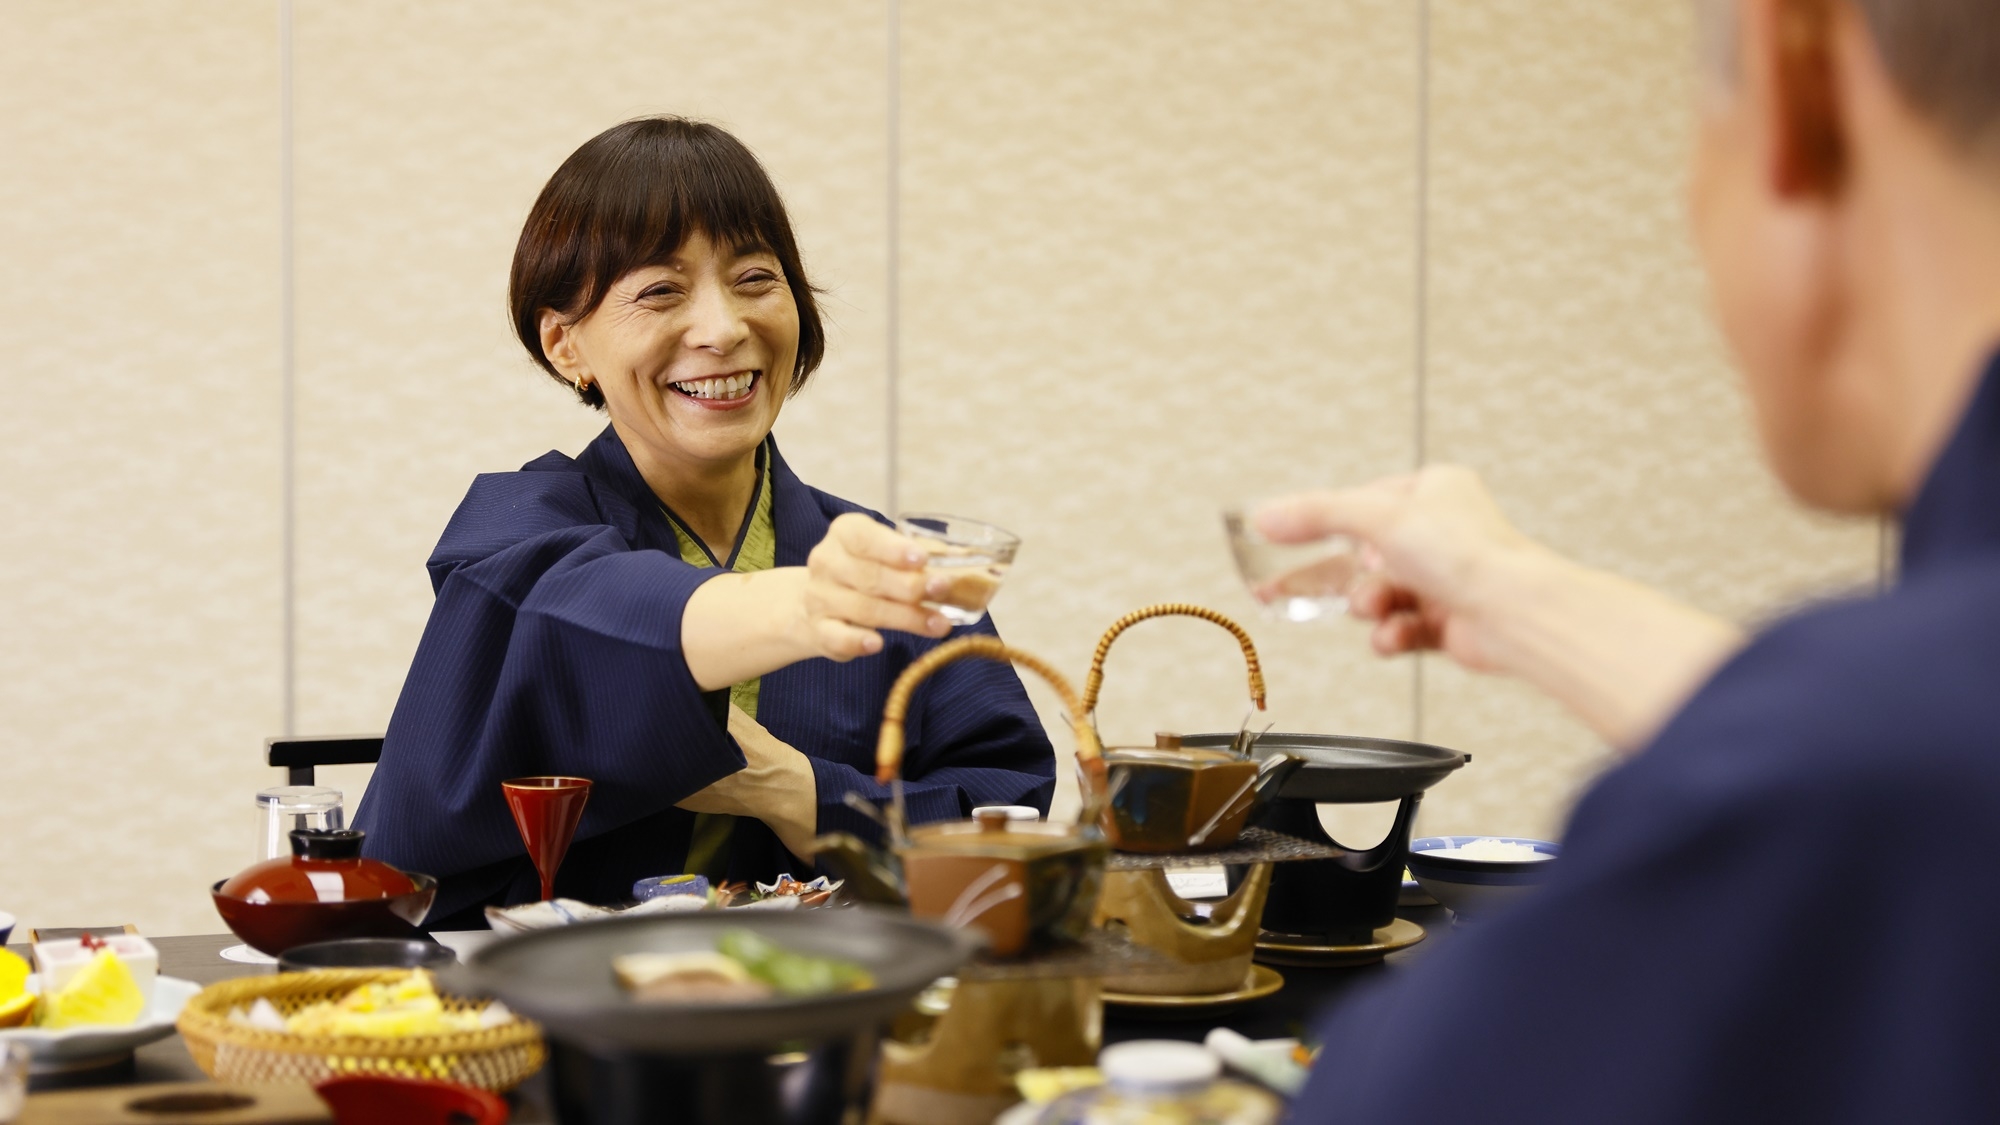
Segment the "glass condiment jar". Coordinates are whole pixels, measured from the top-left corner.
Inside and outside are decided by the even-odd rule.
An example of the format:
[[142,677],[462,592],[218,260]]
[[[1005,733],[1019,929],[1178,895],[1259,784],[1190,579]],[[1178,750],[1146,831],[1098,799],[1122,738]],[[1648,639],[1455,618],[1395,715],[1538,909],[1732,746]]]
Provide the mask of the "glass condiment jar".
[[395,898],[417,891],[417,883],[409,875],[384,862],[361,856],[365,832],[350,829],[324,831],[302,830],[290,832],[292,854],[263,861],[241,871],[222,885],[220,893],[251,903],[314,902],[326,903]]
[[1220,1078],[1221,1064],[1215,1055],[1201,1046],[1181,1041],[1141,1041],[1116,1044],[1100,1053],[1099,1066],[1105,1084],[1065,1095],[1050,1104],[1038,1119],[1038,1125],[1276,1125],[1283,1106],[1275,1096],[1256,1086]]
[[259,826],[256,861],[283,857],[290,854],[289,832],[301,830],[339,830],[345,828],[342,791],[329,787],[287,785],[260,790],[256,796]]

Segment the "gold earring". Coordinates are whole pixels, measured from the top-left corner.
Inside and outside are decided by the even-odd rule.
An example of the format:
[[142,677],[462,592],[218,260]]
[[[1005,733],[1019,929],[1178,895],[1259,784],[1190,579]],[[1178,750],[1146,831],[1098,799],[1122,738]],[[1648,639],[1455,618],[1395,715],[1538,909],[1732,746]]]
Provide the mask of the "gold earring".
[[575,391],[580,401],[587,403],[592,384],[583,379],[579,378],[575,384]]

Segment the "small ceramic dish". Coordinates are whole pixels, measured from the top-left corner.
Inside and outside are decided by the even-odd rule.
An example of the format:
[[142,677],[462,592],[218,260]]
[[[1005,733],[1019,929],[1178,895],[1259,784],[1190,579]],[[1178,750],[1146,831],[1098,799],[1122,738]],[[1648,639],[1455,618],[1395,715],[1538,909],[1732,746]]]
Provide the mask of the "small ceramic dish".
[[[1552,842],[1501,836],[1445,836],[1412,840],[1406,865],[1423,890],[1451,911],[1457,919],[1473,918],[1492,911],[1525,895],[1531,887],[1547,881],[1561,852],[1561,845]],[[1483,841],[1522,846],[1544,859],[1483,859],[1451,854]]]
[[[155,979],[150,1001],[135,1022],[127,1025],[81,1026],[54,1030],[32,1027],[0,1030],[0,1043],[17,1042],[29,1048],[32,1073],[39,1074],[88,1069],[118,1061],[139,1047],[172,1035],[182,1007],[203,987],[195,982],[161,975]],[[40,992],[38,978],[30,977],[29,991]]]
[[658,876],[639,880],[633,884],[631,892],[634,899],[643,902],[657,898],[678,895],[696,896],[705,899],[710,889],[709,882],[705,876],[697,874],[679,874]]

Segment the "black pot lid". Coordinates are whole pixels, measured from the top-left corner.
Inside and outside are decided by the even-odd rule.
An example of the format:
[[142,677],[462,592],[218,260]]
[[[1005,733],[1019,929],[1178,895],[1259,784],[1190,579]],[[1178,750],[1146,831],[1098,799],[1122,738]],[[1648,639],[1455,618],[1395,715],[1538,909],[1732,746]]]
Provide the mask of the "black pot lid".
[[[1253,752],[1259,759],[1281,752],[1305,758],[1308,763],[1287,779],[1277,796],[1323,803],[1372,803],[1396,800],[1425,791],[1471,760],[1470,755],[1427,744],[1370,737],[1279,733],[1274,731],[1260,737]],[[1185,735],[1183,745],[1191,747],[1227,747],[1235,734]]]
[[[497,996],[514,1010],[541,1023],[550,1037],[601,1052],[703,1055],[770,1049],[792,1040],[836,1040],[889,1024],[928,984],[955,971],[974,952],[977,938],[899,913],[858,907],[783,911],[732,910],[605,920],[503,937],[475,950],[460,967],[446,967],[438,974],[448,989],[461,994]],[[875,977],[875,986],[864,991],[806,998],[775,998],[739,1003],[668,1005],[634,1001],[614,979],[611,959],[627,953],[714,950],[722,930],[749,929],[782,948],[859,963]]]

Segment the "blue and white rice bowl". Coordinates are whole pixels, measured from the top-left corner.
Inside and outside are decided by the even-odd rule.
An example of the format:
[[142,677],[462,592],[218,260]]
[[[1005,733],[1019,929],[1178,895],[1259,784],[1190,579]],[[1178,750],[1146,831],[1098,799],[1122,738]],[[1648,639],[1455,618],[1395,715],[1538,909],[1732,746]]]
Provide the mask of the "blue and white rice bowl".
[[[1439,836],[1411,840],[1406,865],[1422,889],[1451,911],[1457,920],[1475,919],[1525,895],[1531,887],[1547,881],[1561,849],[1561,844],[1531,839],[1499,836]],[[1482,840],[1526,846],[1546,859],[1494,860],[1436,854],[1466,847]]]

